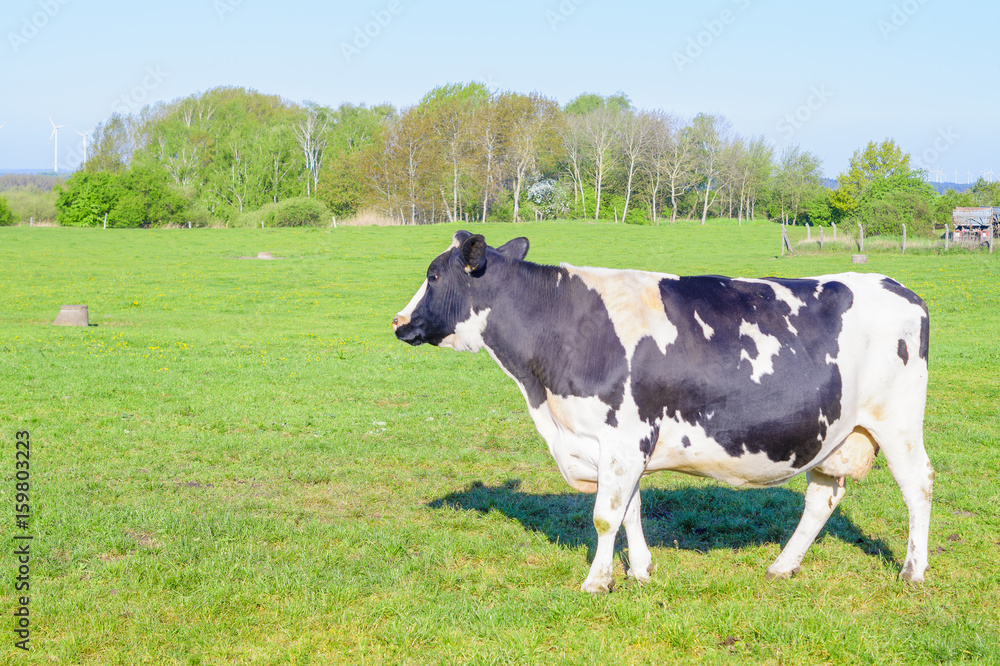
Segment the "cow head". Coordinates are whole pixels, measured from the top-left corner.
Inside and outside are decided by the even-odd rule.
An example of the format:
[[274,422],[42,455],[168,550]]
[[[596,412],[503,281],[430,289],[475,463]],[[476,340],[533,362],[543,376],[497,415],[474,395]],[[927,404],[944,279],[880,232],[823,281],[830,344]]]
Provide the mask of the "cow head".
[[529,248],[528,238],[517,238],[496,249],[488,247],[482,235],[459,231],[455,235],[451,246],[431,262],[424,282],[406,307],[396,315],[391,323],[397,338],[414,346],[425,343],[462,350],[477,351],[482,345],[481,335],[488,315],[488,305],[477,303],[476,294],[484,292],[483,286],[492,282],[506,262],[523,260]]

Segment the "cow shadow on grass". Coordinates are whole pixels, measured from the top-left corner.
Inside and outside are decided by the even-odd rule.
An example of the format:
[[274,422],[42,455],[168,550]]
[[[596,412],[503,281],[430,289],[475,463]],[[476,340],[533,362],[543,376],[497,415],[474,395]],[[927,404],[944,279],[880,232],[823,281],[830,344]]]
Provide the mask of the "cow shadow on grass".
[[[783,547],[799,522],[804,506],[803,494],[783,488],[736,489],[708,485],[679,489],[645,489],[641,491],[643,527],[648,545],[652,547],[675,548],[705,552],[716,549],[736,550],[749,546],[773,544]],[[580,493],[532,494],[521,492],[519,480],[511,480],[500,486],[487,486],[477,481],[464,490],[452,493],[428,503],[429,508],[475,511],[484,514],[494,510],[520,522],[526,529],[544,534],[550,542],[571,547],[586,546],[589,561],[593,561],[596,539],[592,516],[594,495]],[[827,534],[846,542],[898,569],[902,567],[884,541],[866,536],[837,508],[818,538]],[[624,530],[619,533],[616,551],[624,547]]]

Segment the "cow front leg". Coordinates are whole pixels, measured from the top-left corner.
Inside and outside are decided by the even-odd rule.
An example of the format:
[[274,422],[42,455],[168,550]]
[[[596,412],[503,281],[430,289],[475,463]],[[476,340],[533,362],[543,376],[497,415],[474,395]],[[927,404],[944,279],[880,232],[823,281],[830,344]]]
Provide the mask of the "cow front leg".
[[798,572],[800,563],[806,552],[830,517],[844,494],[843,477],[837,478],[821,473],[814,469],[807,472],[808,485],[805,494],[805,508],[799,523],[792,536],[776,560],[767,570],[766,578],[770,579],[786,577]]
[[[594,524],[598,537],[598,542],[590,572],[581,587],[582,591],[593,593],[606,593],[613,588],[613,564],[615,539],[634,496],[638,497],[638,483],[645,465],[642,458],[629,459],[607,456],[602,452],[598,473],[598,484],[594,509]],[[643,537],[641,546],[646,552],[645,557],[651,559]],[[635,534],[635,524],[631,523],[631,532]],[[638,501],[635,510],[638,517]]]

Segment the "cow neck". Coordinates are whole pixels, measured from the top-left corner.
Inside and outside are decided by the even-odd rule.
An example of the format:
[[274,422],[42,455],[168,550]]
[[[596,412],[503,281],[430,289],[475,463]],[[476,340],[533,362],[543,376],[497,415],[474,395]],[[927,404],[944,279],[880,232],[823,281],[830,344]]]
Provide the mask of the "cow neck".
[[516,261],[497,273],[489,299],[475,308],[480,311],[491,308],[482,340],[495,359],[520,385],[530,405],[536,408],[546,401],[548,395],[588,397],[595,396],[614,409],[620,406],[628,368],[626,355],[600,296],[564,268]]
[[566,284],[567,277],[564,269],[521,261],[506,261],[494,268],[495,274],[477,290],[474,296],[474,307],[476,311],[491,309],[482,339],[494,358],[522,387],[530,404],[536,407],[545,400],[546,377],[539,365],[539,360],[548,341],[554,334],[557,312],[565,309],[568,296],[561,287]]

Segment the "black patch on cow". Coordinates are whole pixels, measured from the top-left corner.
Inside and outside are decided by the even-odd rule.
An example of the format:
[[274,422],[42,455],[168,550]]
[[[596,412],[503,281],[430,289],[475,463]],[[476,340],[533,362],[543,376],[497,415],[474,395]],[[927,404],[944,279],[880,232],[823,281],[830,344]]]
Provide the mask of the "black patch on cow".
[[897,295],[909,302],[922,308],[924,312],[924,316],[921,320],[920,343],[918,357],[927,362],[929,353],[929,315],[926,303],[916,294],[891,278],[886,277],[882,281],[882,287],[888,291]]
[[649,435],[641,440],[639,446],[641,451],[646,459],[650,457],[654,449],[659,438],[659,433],[660,429],[658,424],[654,424]]
[[[662,353],[652,337],[641,338],[632,357],[632,391],[642,419],[652,425],[667,417],[701,427],[733,457],[763,451],[772,462],[794,460],[793,467],[802,467],[818,455],[827,425],[840,417],[842,382],[839,365],[826,359],[839,357],[838,339],[844,314],[854,302],[851,289],[836,281],[826,282],[817,296],[818,280],[769,279],[789,289],[803,304],[794,316],[789,305],[777,298],[770,284],[710,276],[661,280],[660,291],[667,317],[678,329],[678,339]],[[761,333],[776,338],[781,350],[771,359],[774,371],[753,382],[751,363],[740,355],[744,352],[755,359],[758,352],[750,337],[739,333],[742,321],[758,327]],[[714,331],[708,340],[694,313]]]
[[904,339],[899,339],[898,344],[897,353],[903,362],[904,366],[908,364],[909,356],[906,343]]
[[682,447],[687,448],[691,446],[691,442],[690,438],[686,435],[685,434],[682,438]]
[[925,314],[925,316],[921,319],[920,342],[920,347],[918,353],[919,357],[926,362],[929,356],[929,316]]
[[618,426],[617,413],[617,408],[610,408],[606,414],[605,423],[610,426],[614,428]]
[[544,266],[522,261],[488,263],[484,277],[473,282],[475,310],[492,309],[482,337],[504,368],[524,386],[530,406],[537,409],[547,398],[546,390],[558,396],[597,397],[611,408],[605,422],[617,425],[615,413],[622,404],[628,367],[625,349],[619,339],[602,298],[579,278],[560,267]]
[[527,239],[515,239],[498,249],[486,247],[473,272],[466,271],[468,260],[461,251],[467,241],[478,238],[462,230],[454,236],[459,245],[434,258],[427,270],[427,291],[413,311],[410,321],[395,330],[398,338],[411,344],[439,344],[474,313],[491,310],[482,338],[504,368],[524,387],[529,405],[537,409],[547,398],[547,391],[559,396],[597,397],[610,407],[606,423],[617,426],[616,412],[622,404],[628,371],[627,357],[601,296],[564,268],[539,265],[522,260],[528,249]]
[[885,277],[882,281],[882,285],[884,289],[893,293],[916,305],[926,308],[923,300],[916,294],[891,278]]

